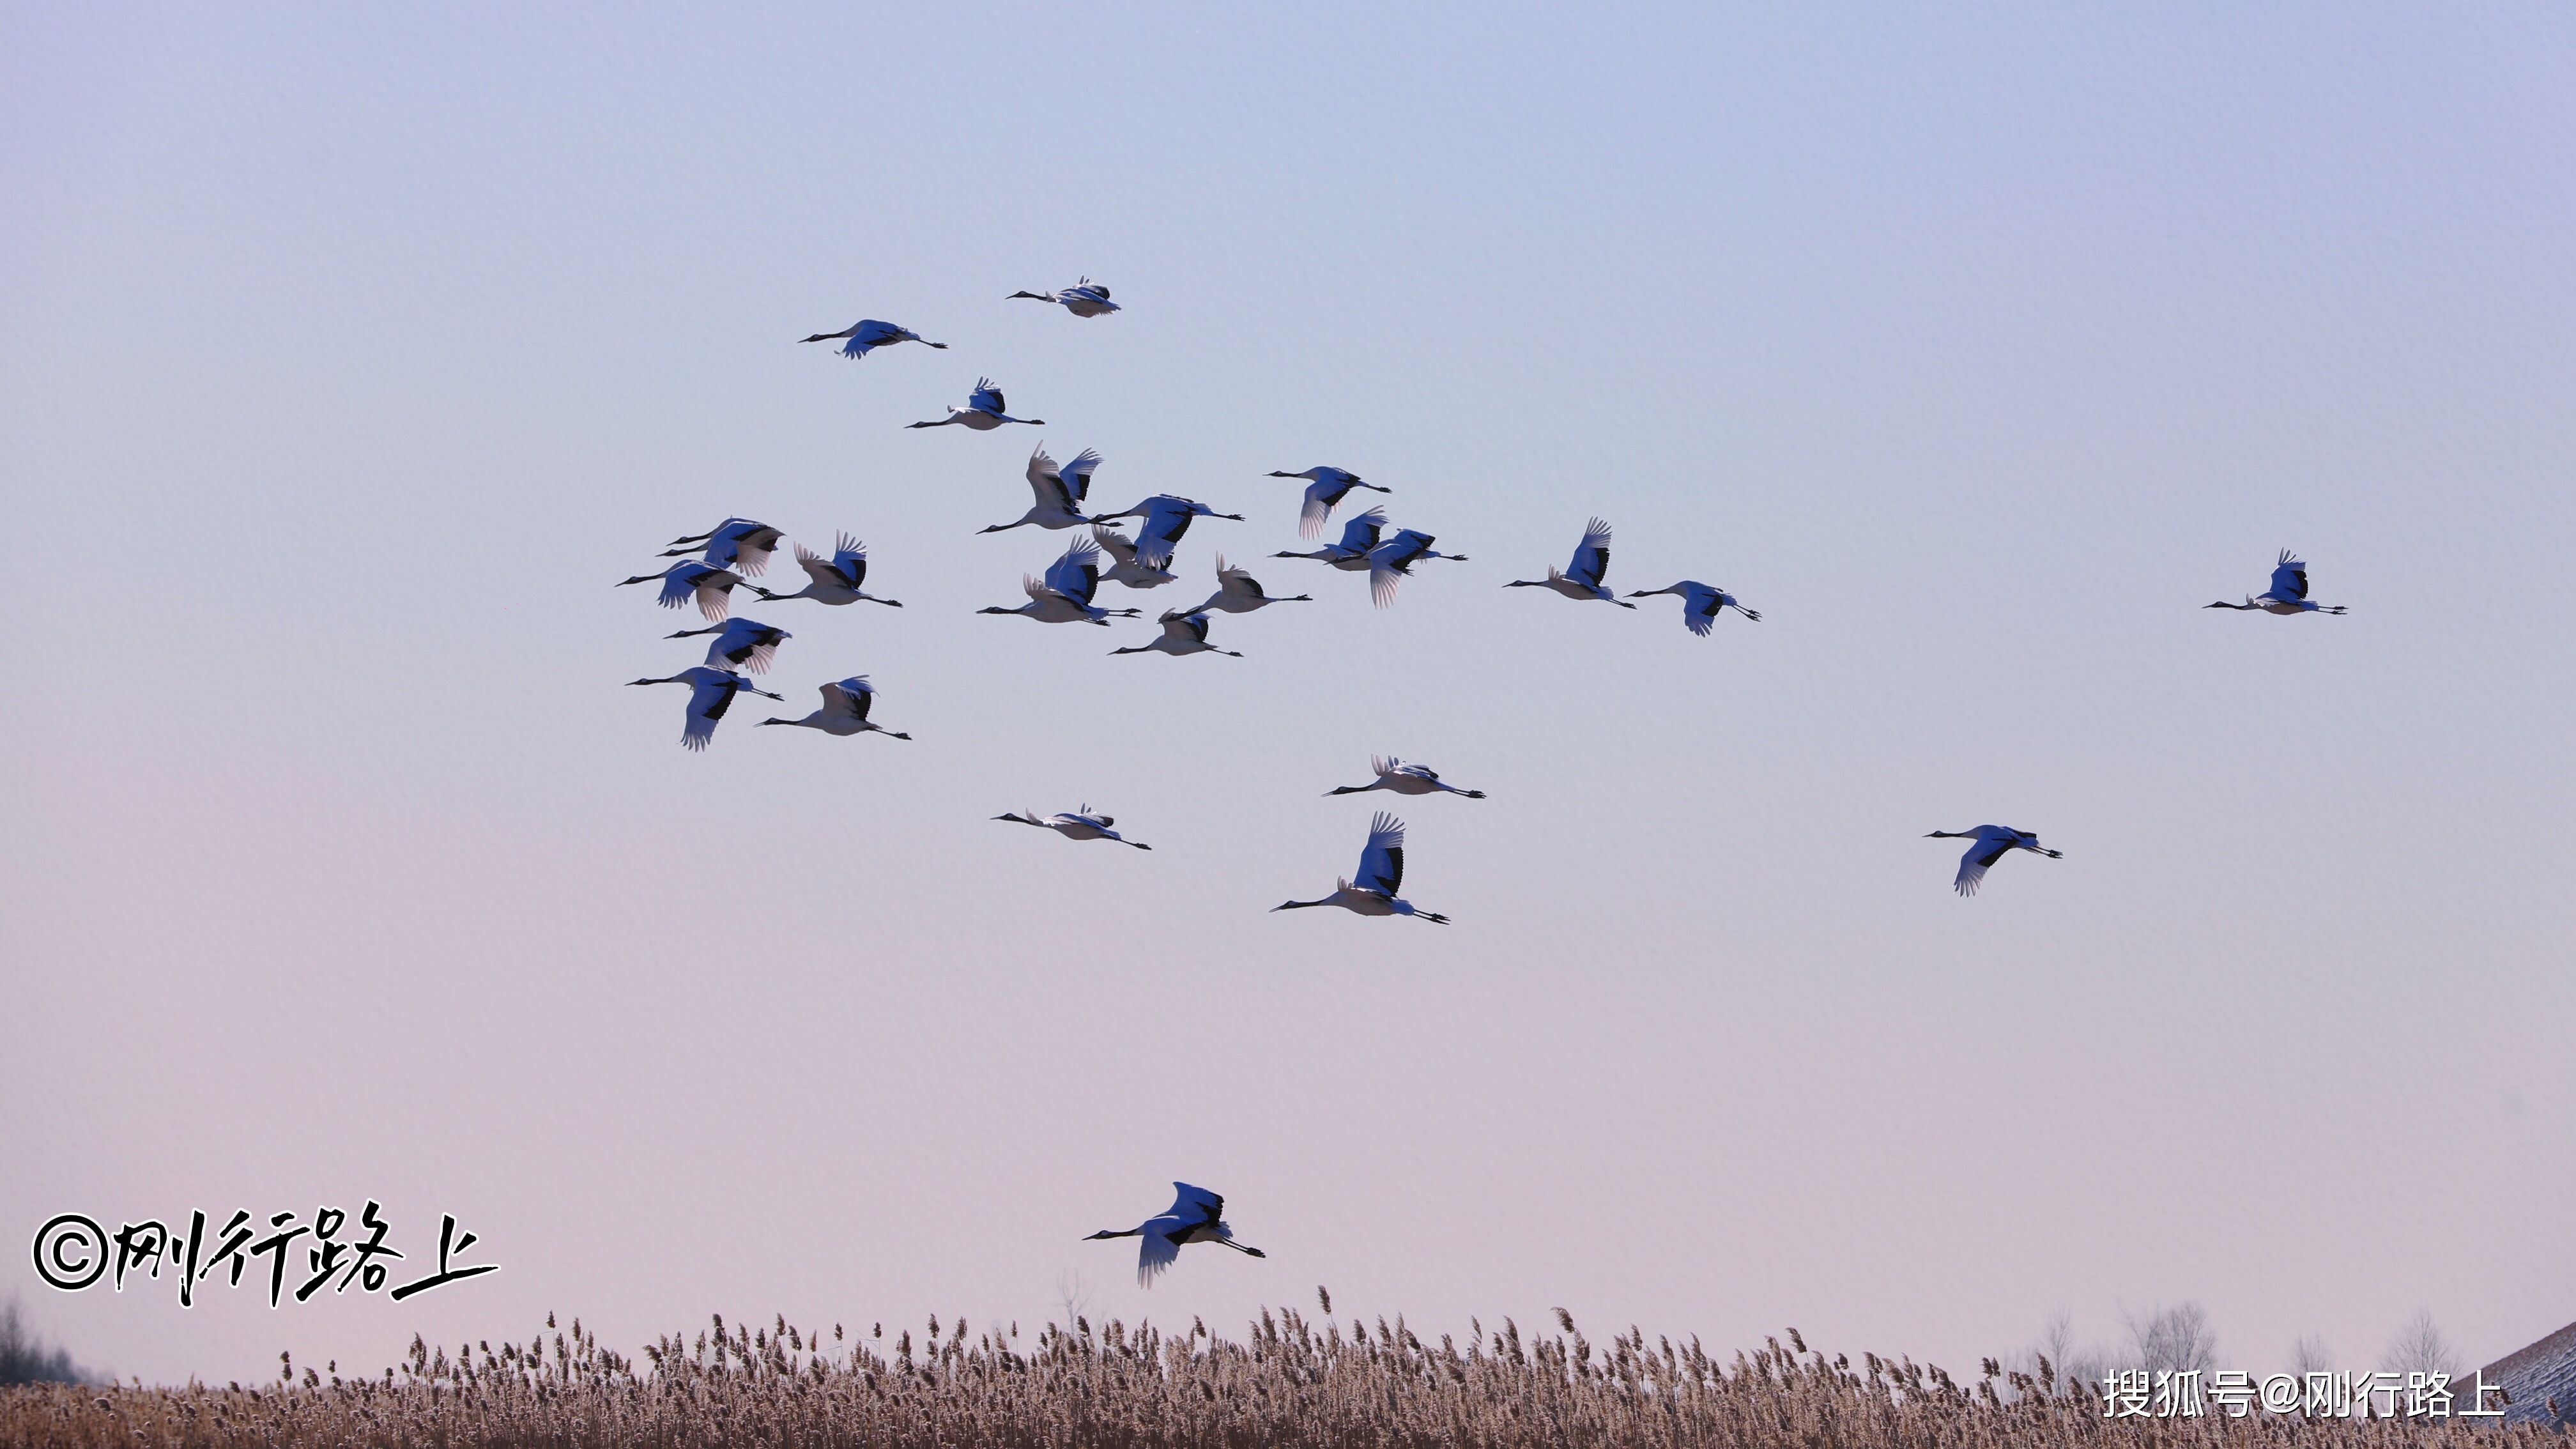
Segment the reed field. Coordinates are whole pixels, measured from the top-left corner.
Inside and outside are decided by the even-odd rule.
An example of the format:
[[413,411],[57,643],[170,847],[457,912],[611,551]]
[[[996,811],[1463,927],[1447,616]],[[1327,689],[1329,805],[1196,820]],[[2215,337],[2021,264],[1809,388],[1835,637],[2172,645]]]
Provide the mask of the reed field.
[[720,1317],[693,1339],[666,1336],[633,1360],[603,1347],[577,1321],[520,1343],[412,1347],[408,1361],[371,1379],[283,1365],[269,1384],[156,1388],[53,1385],[0,1391],[0,1445],[70,1446],[808,1446],[859,1449],[1073,1449],[1077,1446],[1334,1446],[1338,1449],[1571,1449],[1599,1445],[1931,1449],[1935,1446],[2399,1445],[2559,1443],[2544,1429],[2416,1418],[2106,1417],[2093,1389],[2057,1383],[2045,1358],[2029,1376],[1987,1360],[1966,1384],[1934,1365],[1810,1351],[1798,1333],[1720,1362],[1699,1347],[1630,1331],[1597,1348],[1559,1311],[1559,1333],[1525,1337],[1515,1323],[1427,1343],[1398,1321],[1342,1322],[1266,1310],[1244,1340],[1118,1322],[1036,1330],[1022,1346],[1015,1327],[974,1334],[963,1321],[925,1331],[729,1325]]

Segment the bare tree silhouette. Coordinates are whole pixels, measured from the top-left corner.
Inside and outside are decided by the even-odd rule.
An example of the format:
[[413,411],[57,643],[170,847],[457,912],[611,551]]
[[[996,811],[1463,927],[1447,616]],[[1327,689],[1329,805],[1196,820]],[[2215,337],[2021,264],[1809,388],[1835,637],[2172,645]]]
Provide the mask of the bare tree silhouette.
[[2216,1342],[2204,1309],[2196,1303],[2189,1302],[2154,1310],[2144,1318],[2128,1318],[2138,1366],[2153,1372],[2209,1371],[2215,1368]]
[[[2038,1343],[2029,1353],[2029,1369],[2034,1379],[2044,1379],[2054,1397],[2071,1395],[2079,1383],[2098,1393],[2105,1376],[2114,1368],[2112,1351],[2100,1344],[2078,1346],[2072,1330],[2070,1313],[2060,1307],[2043,1326]],[[2052,1372],[2044,1376],[2037,1372],[2038,1360],[2045,1357]]]
[[2420,1309],[2399,1328],[2383,1353],[2383,1366],[2398,1371],[2444,1372],[2456,1378],[2462,1375],[2462,1366],[2453,1347],[2439,1329],[2428,1309]]
[[38,1336],[26,1326],[19,1301],[14,1294],[5,1304],[0,1304],[0,1387],[47,1382],[78,1384],[92,1382],[93,1377],[72,1362],[66,1350],[58,1346],[48,1351]]
[[1066,1274],[1060,1274],[1056,1287],[1056,1298],[1062,1314],[1059,1326],[1070,1332],[1085,1315],[1093,1304],[1094,1294],[1077,1270]]
[[2061,1308],[2044,1324],[2037,1345],[2027,1353],[2036,1379],[2036,1360],[2045,1356],[2053,1370],[2054,1393],[2063,1396],[2080,1384],[2098,1394],[2107,1376],[2116,1372],[2143,1369],[2152,1372],[2212,1371],[2216,1361],[2216,1340],[2205,1310],[2194,1301],[2154,1310],[2143,1317],[2124,1315],[2130,1342],[2125,1348],[2096,1343],[2078,1345],[2068,1313]]

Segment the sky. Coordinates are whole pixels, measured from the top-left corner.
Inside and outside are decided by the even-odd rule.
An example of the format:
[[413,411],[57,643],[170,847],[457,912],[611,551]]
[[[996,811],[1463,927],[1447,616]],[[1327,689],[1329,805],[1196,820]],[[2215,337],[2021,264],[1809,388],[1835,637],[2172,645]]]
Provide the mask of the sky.
[[[359,1289],[271,1309],[260,1286],[46,1288],[18,1246],[0,1286],[81,1363],[157,1383],[273,1376],[277,1354],[372,1373],[411,1344],[525,1337],[552,1310],[623,1351],[727,1317],[896,1326],[1142,1317],[1236,1333],[1267,1304],[1334,1306],[1449,1333],[1567,1308],[1596,1336],[1630,1324],[1733,1348],[1774,1333],[1961,1366],[2028,1347],[2058,1311],[2089,1341],[2164,1303],[2204,1305],[2225,1367],[2275,1372],[2310,1333],[2359,1368],[2419,1309],[2480,1363],[2576,1319],[2576,891],[2576,585],[2576,272],[2576,14],[2549,4],[2185,6],[1068,7],[6,6],[0,92],[0,487],[16,537],[0,806],[0,1228],[22,1245],[59,1212],[119,1223],[380,1205],[411,1275],[452,1213],[496,1272],[394,1302]],[[702,658],[632,576],[728,515],[868,540],[879,607],[741,603],[794,636],[701,756],[679,748],[680,691],[624,687]],[[1175,492],[1208,502],[1163,590],[1101,594],[1147,617],[1101,629],[990,617],[1069,535],[977,532],[1028,507],[1023,465],[1097,447],[1096,503]],[[1380,612],[1359,576],[1292,559],[1300,468],[1351,467],[1443,550]],[[1613,588],[1719,583],[1763,615],[1692,637],[1670,597],[1632,611],[1501,586],[1566,563],[1590,516],[1614,523]],[[1256,1260],[1199,1247],[1141,1291],[1129,1242],[1078,1241],[1163,1210],[1175,1178],[1215,1188]],[[1329,891],[1384,805],[1410,822],[1405,896],[1453,925],[1269,908]],[[1210,589],[1218,551],[1302,602],[1215,620],[1220,655],[1107,657]],[[903,741],[756,728],[860,672]],[[1487,799],[1324,798],[1383,753],[1423,761]],[[2065,858],[2012,857],[1961,900],[1948,829],[2026,827]],[[2260,590],[2286,547],[2339,618],[2204,610]],[[866,316],[943,340],[849,360],[795,340]],[[1039,428],[920,430],[988,375]],[[1152,853],[992,823],[1090,804]],[[1099,320],[1005,298],[1089,276],[1125,307]]]

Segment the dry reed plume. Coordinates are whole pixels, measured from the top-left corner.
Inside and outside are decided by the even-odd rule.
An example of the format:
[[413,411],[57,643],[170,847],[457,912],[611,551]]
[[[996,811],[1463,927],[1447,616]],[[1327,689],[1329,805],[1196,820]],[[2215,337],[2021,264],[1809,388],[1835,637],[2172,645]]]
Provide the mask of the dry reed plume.
[[1807,1349],[1799,1335],[1728,1362],[1630,1330],[1599,1352],[1559,1309],[1562,1336],[1524,1338],[1516,1325],[1427,1345],[1402,1324],[1312,1323],[1293,1311],[1264,1312],[1244,1342],[1112,1322],[1037,1332],[1029,1353],[1016,1350],[1017,1329],[970,1338],[965,1322],[923,1337],[822,1337],[779,1321],[759,1331],[717,1319],[692,1342],[666,1337],[644,1351],[644,1366],[601,1347],[578,1323],[527,1343],[440,1349],[415,1341],[408,1362],[371,1381],[296,1371],[284,1354],[280,1381],[258,1388],[33,1387],[0,1391],[0,1444],[38,1446],[653,1446],[865,1446],[871,1449],[1075,1449],[1079,1446],[1334,1446],[1338,1449],[1583,1449],[1587,1446],[1797,1446],[1801,1449],[1911,1449],[1995,1445],[2146,1449],[2162,1446],[2382,1446],[2452,1444],[2537,1449],[2541,1431],[2418,1419],[2104,1418],[2098,1397],[2055,1383],[2043,1358],[2038,1381],[1988,1362],[1967,1388],[1937,1367],[1865,1355],[1860,1366]]

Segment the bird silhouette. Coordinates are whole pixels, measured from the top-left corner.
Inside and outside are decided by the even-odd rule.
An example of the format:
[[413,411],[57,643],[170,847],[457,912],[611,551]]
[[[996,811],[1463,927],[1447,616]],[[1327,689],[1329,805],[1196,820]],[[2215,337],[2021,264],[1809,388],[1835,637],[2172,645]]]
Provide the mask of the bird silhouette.
[[892,323],[867,318],[840,332],[812,335],[800,341],[807,343],[846,339],[845,345],[838,350],[843,356],[855,359],[863,357],[873,349],[908,341],[921,343],[931,348],[945,350],[948,344],[927,341],[915,332]]
[[783,696],[756,688],[746,677],[728,670],[696,666],[669,677],[629,681],[630,685],[688,683],[692,691],[686,712],[682,744],[696,752],[706,749],[714,731],[737,693],[749,692],[780,701]]
[[1383,790],[1405,795],[1416,796],[1447,792],[1473,799],[1485,799],[1485,792],[1460,788],[1442,782],[1437,772],[1419,764],[1406,762],[1398,758],[1372,756],[1371,767],[1377,778],[1369,785],[1337,787],[1325,793],[1332,796]]
[[1746,608],[1732,595],[1717,587],[1685,579],[1660,590],[1631,592],[1627,597],[1633,599],[1676,593],[1684,599],[1683,622],[1695,635],[1706,637],[1711,631],[1721,609],[1732,607],[1749,619],[1758,622],[1762,615]]
[[1042,425],[1044,420],[1014,418],[1004,411],[1006,405],[1002,391],[992,386],[989,378],[980,378],[965,407],[950,406],[946,418],[916,422],[906,426],[916,429],[958,424],[979,431],[988,431],[1010,423]]
[[2262,595],[2248,596],[2243,604],[2231,604],[2221,600],[2203,607],[2260,611],[2286,616],[2312,612],[2340,615],[2346,612],[2345,606],[2323,606],[2307,599],[2308,583],[2305,564],[2296,558],[2290,550],[2284,549],[2280,553],[2267,590]]
[[860,591],[869,566],[866,545],[845,532],[838,534],[835,553],[827,559],[799,544],[795,550],[798,563],[811,580],[806,587],[793,593],[779,594],[753,586],[764,601],[783,601],[804,598],[835,607],[863,600],[901,608],[900,601],[875,597]]
[[1611,526],[1595,517],[1590,520],[1567,570],[1561,571],[1551,567],[1545,580],[1511,581],[1505,587],[1545,587],[1572,599],[1607,601],[1634,610],[1635,605],[1617,597],[1604,584],[1610,556]]
[[979,532],[990,533],[1032,524],[1052,531],[1095,521],[1080,512],[1093,473],[1103,460],[1098,452],[1087,449],[1060,470],[1041,443],[1026,466],[1026,476],[1034,495],[1033,506],[1017,521],[985,527]]
[[797,726],[816,729],[835,736],[844,737],[871,732],[884,733],[895,739],[911,740],[910,734],[888,730],[868,719],[875,692],[866,675],[858,675],[818,686],[824,705],[806,717],[792,720],[776,717],[765,719],[759,724]]
[[1161,652],[1176,656],[1207,652],[1226,654],[1232,657],[1242,657],[1239,652],[1220,649],[1206,642],[1209,622],[1204,612],[1169,611],[1159,617],[1163,632],[1160,637],[1142,646],[1122,647],[1110,651],[1113,656],[1146,652]]
[[1090,318],[1121,310],[1119,306],[1111,301],[1109,288],[1083,277],[1077,285],[1051,294],[1026,291],[1015,292],[1005,299],[1031,299],[1063,305],[1069,312],[1079,317]]
[[1337,906],[1364,916],[1410,916],[1440,924],[1450,923],[1447,916],[1420,910],[1399,896],[1404,870],[1405,824],[1391,815],[1380,811],[1374,818],[1355,879],[1338,880],[1335,893],[1312,901],[1290,900],[1272,910]]
[[1262,1251],[1233,1241],[1232,1229],[1222,1219],[1224,1199],[1214,1192],[1176,1181],[1177,1199],[1171,1208],[1133,1229],[1099,1231],[1083,1240],[1092,1241],[1134,1236],[1141,1238],[1137,1276],[1139,1287],[1150,1288],[1156,1277],[1172,1266],[1182,1245],[1214,1242],[1254,1257],[1267,1257]]
[[1925,838],[1960,838],[1973,842],[1963,855],[1953,887],[1962,897],[1976,895],[1988,869],[2010,851],[2017,849],[2052,858],[2062,858],[2063,852],[2041,846],[2035,834],[2009,827],[1982,825],[1965,832],[1929,832]]
[[1392,494],[1391,488],[1369,483],[1356,474],[1337,467],[1320,465],[1298,472],[1272,471],[1267,476],[1311,480],[1304,492],[1300,515],[1299,530],[1301,537],[1312,538],[1318,535],[1331,512],[1351,490],[1363,488]]
[[1007,812],[994,818],[1053,830],[1071,840],[1107,839],[1143,850],[1151,850],[1148,844],[1127,840],[1113,829],[1114,817],[1093,813],[1086,802],[1078,812],[1063,812],[1042,817],[1032,810],[1027,816]]

